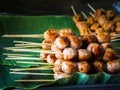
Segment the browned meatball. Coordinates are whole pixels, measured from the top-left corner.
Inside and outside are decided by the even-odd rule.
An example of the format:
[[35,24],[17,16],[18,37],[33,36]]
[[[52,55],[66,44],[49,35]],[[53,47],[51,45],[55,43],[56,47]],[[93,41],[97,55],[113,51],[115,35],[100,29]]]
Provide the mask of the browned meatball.
[[97,29],[97,27],[98,29],[100,25],[97,23],[93,23],[90,28],[91,31],[96,31]]
[[55,40],[59,35],[57,30],[55,29],[51,29],[44,32],[44,39],[49,42],[53,43]]
[[63,53],[62,55],[63,50],[59,48],[55,45],[52,45],[51,48],[51,50],[57,52],[56,54],[55,52],[55,57],[61,59],[63,59]]
[[104,33],[105,32],[103,28],[101,27],[99,28],[97,28],[95,32],[96,34],[100,33]]
[[95,69],[97,72],[104,71],[106,70],[106,66],[105,62],[104,62],[100,60],[95,60],[93,63],[93,65]]
[[84,43],[87,45],[91,43],[98,43],[97,37],[95,35],[89,34],[87,36],[86,34],[83,38]]
[[100,45],[102,45],[104,49],[111,48],[113,48],[111,44],[112,43],[103,43]]
[[106,14],[108,20],[112,20],[116,15],[115,11],[113,10],[108,10],[107,9]]
[[68,47],[69,48],[65,48],[63,51],[63,54],[64,60],[72,60],[77,58],[77,51],[75,49]]
[[74,35],[69,35],[69,37],[68,37],[70,41],[70,47],[72,47],[74,49],[80,49],[81,48],[83,44],[82,39],[81,39],[78,37]]
[[120,16],[116,16],[115,18],[114,16],[113,22],[115,23],[120,22]]
[[54,62],[55,65],[53,69],[54,73],[61,73],[62,72],[62,68],[61,68],[63,60],[61,59],[56,59],[55,64]]
[[99,43],[103,43],[110,42],[111,38],[109,33],[105,32],[103,33],[99,33],[97,34],[97,38],[99,42]]
[[78,52],[78,57],[80,61],[84,61],[82,60],[86,61],[90,60],[92,57],[92,56],[91,52],[85,49],[79,49]]
[[47,57],[47,63],[51,64],[55,64],[54,63],[56,60],[55,55],[53,54],[49,54]]
[[59,35],[64,37],[68,37],[70,35],[75,35],[73,31],[69,28],[64,28],[59,30]]
[[44,61],[46,61],[46,59],[48,55],[47,53],[40,53],[40,59]]
[[79,22],[83,20],[83,18],[79,15],[74,15],[73,17],[73,21],[77,24]]
[[94,19],[96,22],[101,15],[105,15],[105,12],[101,9],[97,9],[95,13],[94,14]]
[[46,40],[43,40],[42,45],[43,43],[42,48],[45,50],[50,50],[51,48],[51,44],[53,44]]
[[81,36],[88,35],[90,32],[89,27],[87,23],[83,21],[81,21],[76,24],[76,25],[79,31]]
[[117,54],[114,49],[110,48],[107,48],[105,51],[105,53],[103,57],[103,60],[108,61],[112,60],[117,59]]
[[106,15],[101,15],[98,19],[98,23],[102,26],[103,25],[107,22],[108,22]]
[[92,43],[88,45],[87,50],[91,52],[92,52],[93,55],[98,58],[102,58],[105,52],[105,51],[102,45],[100,45],[97,43]]
[[87,22],[88,25],[92,25],[94,22],[94,18],[93,17],[89,17],[86,22]]
[[81,61],[77,63],[78,71],[82,73],[89,73],[91,69],[91,65],[87,62],[85,61]]
[[103,29],[107,32],[111,32],[115,31],[115,26],[113,22],[111,21],[109,21],[107,22],[102,25]]
[[58,37],[57,37],[54,43],[58,48],[63,49],[69,46],[70,46],[70,42],[68,38],[60,36]]
[[110,60],[112,61],[108,61],[107,64],[107,71],[112,74],[117,73],[119,73],[120,71],[120,60]]
[[55,73],[54,75],[54,79],[57,80],[63,78],[67,78],[71,76],[71,74],[63,73]]
[[65,73],[71,74],[77,71],[76,63],[75,63],[71,61],[63,61],[62,64],[62,71]]

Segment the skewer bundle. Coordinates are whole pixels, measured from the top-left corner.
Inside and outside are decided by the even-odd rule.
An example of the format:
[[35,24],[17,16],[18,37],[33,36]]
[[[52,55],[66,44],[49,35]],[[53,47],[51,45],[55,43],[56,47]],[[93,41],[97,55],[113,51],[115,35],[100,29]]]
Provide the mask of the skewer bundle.
[[[88,6],[94,13],[93,14],[90,12],[91,17],[87,17],[85,13],[83,12],[81,12],[82,14],[86,19],[87,20],[83,20],[83,18],[75,13],[74,12],[73,20],[75,23],[79,31],[82,36],[89,34],[93,34],[98,35],[100,32],[100,34],[103,33],[109,33],[111,37],[111,39],[115,39],[120,37],[120,28],[119,30],[120,17],[118,16],[117,15],[114,10],[107,10],[99,9],[95,10],[89,3]],[[73,11],[75,12],[74,8]]]
[[[97,73],[103,71],[104,71],[111,74],[115,74],[120,72],[120,61],[117,59],[119,58],[117,54],[110,43],[110,37],[107,33],[106,36],[107,38],[102,37],[101,34],[98,38],[96,35],[90,35],[90,34],[83,36],[76,36],[71,29],[67,28],[63,28],[65,29],[57,30],[51,29],[46,31],[43,36],[44,36],[44,39],[42,43],[29,42],[21,41],[13,41],[16,42],[23,43],[15,46],[17,47],[8,47],[4,49],[9,50],[11,50],[15,52],[35,52],[40,53],[40,57],[39,58],[29,57],[29,55],[22,55],[20,56],[19,54],[13,55],[15,54],[3,54],[6,55],[10,58],[6,58],[6,59],[17,60],[32,60],[32,59],[40,61],[41,60],[44,62],[31,62],[21,61],[17,61],[17,63],[22,64],[36,64],[47,65],[40,68],[36,68],[16,69],[10,69],[14,72],[9,72],[12,74],[17,74],[44,75],[54,75],[54,79],[57,80],[57,79],[69,77],[76,72],[79,72],[87,74]],[[54,74],[48,73],[33,73],[19,72],[17,71],[35,70],[39,70],[51,70],[51,68],[54,72]],[[42,49],[37,48],[28,49],[26,46],[28,45],[29,47],[33,46],[37,46],[41,45],[42,47]],[[27,80],[17,80],[15,81],[22,82],[29,81]],[[25,37],[23,34],[22,37]],[[34,81],[37,82],[35,79]],[[32,83],[33,80],[31,80]]]

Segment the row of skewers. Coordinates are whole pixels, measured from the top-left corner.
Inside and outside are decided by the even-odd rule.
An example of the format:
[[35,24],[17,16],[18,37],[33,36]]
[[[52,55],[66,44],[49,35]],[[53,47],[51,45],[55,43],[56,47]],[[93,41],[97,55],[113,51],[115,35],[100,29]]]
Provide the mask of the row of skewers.
[[[15,47],[8,47],[4,48],[7,50],[11,50],[14,52],[35,52],[40,53],[40,57],[39,58],[29,57],[29,55],[15,54],[3,54],[8,56],[9,57],[5,59],[14,60],[40,60],[44,61],[42,62],[31,62],[21,61],[17,61],[17,63],[28,64],[40,64],[45,65],[47,66],[32,68],[10,69],[12,70],[11,74],[19,74],[38,75],[50,75],[54,76],[54,79],[57,80],[57,79],[69,77],[76,72],[79,72],[88,74],[97,73],[103,71],[104,71],[111,74],[116,74],[120,72],[120,65],[119,56],[115,51],[111,44],[110,45],[111,39],[111,35],[110,31],[99,32],[99,30],[95,30],[98,31],[94,33],[90,31],[89,27],[94,23],[90,24],[90,20],[88,21],[90,25],[88,26],[85,21],[81,20],[80,16],[76,15],[73,18],[73,19],[77,26],[80,32],[81,36],[76,36],[71,29],[67,28],[66,28],[59,30],[52,29],[48,30],[43,34],[37,35],[5,35],[2,37],[15,37],[32,38],[30,37],[37,38],[44,38],[43,42],[41,43],[30,42],[22,41],[13,41],[22,44],[16,44]],[[21,72],[19,71],[40,70],[51,70],[51,68],[54,72],[54,74],[52,73],[37,73]],[[55,81],[53,80],[15,80],[18,82],[36,82],[45,81],[43,82],[50,81]],[[115,33],[114,36],[118,38],[119,36],[120,35]],[[38,48],[35,47],[42,46],[42,49]],[[28,49],[31,48],[32,46],[32,49]]]

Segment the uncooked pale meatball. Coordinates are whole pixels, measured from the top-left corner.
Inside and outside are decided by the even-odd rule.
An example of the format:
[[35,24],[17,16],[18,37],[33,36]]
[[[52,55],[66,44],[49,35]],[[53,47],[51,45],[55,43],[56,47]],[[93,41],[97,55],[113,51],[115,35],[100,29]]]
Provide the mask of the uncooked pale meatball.
[[107,64],[107,71],[112,74],[119,73],[120,71],[120,60],[110,60],[112,61],[108,61]]
[[58,36],[59,36],[58,31],[54,29],[49,29],[51,30],[46,30],[48,31],[44,32],[44,39],[49,42],[53,43]]
[[54,75],[54,79],[57,80],[63,78],[67,78],[71,76],[71,74],[63,73],[55,73]]
[[70,46],[70,42],[68,38],[60,36],[58,37],[57,37],[54,43],[58,48],[63,49],[69,46]]
[[83,44],[82,39],[81,39],[78,37],[74,35],[69,35],[68,39],[70,40],[70,47],[72,47],[74,49],[80,49],[81,48]]
[[65,73],[71,74],[77,71],[77,68],[76,63],[75,63],[71,61],[63,61],[62,64],[62,71]]
[[108,61],[112,60],[117,59],[117,54],[114,49],[110,48],[107,48],[105,51],[105,53],[103,57],[103,60]]
[[61,73],[62,71],[61,65],[62,65],[63,60],[61,59],[57,59],[54,64],[55,64],[55,65],[53,69],[54,73]]
[[55,55],[53,54],[49,54],[47,57],[47,63],[51,64],[55,64],[54,63],[56,60]]
[[97,38],[99,42],[99,43],[103,43],[110,42],[111,38],[109,33],[105,32],[103,33],[99,33],[97,34]]
[[78,71],[82,73],[89,73],[91,69],[91,65],[87,62],[85,61],[81,61],[77,63]]
[[92,57],[92,56],[91,52],[85,49],[79,49],[78,52],[78,57],[80,61],[84,61],[82,60],[86,61],[90,60]]
[[105,62],[104,62],[100,60],[95,60],[93,63],[93,65],[95,69],[97,72],[104,71],[106,70],[106,66]]
[[112,43],[103,43],[100,45],[102,45],[104,49],[111,48],[113,48],[111,44]]
[[77,58],[77,51],[75,49],[68,47],[69,48],[65,48],[63,51],[63,54],[64,60],[72,60]]
[[102,45],[100,45],[97,43],[92,43],[88,45],[87,50],[91,52],[92,52],[93,55],[98,58],[102,58],[105,52],[105,51]]

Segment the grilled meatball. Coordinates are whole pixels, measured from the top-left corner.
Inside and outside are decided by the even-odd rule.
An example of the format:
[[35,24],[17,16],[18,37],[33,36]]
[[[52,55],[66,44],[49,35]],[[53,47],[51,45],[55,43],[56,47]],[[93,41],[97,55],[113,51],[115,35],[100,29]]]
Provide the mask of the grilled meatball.
[[111,48],[113,48],[111,44],[112,43],[103,43],[100,45],[102,45],[104,49]]
[[116,15],[115,11],[113,10],[108,10],[107,9],[106,14],[108,20],[112,20]]
[[63,60],[61,59],[56,59],[55,64],[54,62],[55,65],[53,69],[54,73],[61,73],[62,71],[61,65],[62,65]]
[[54,43],[59,49],[63,49],[69,46],[70,46],[70,43],[69,39],[65,37],[60,36],[58,37],[57,37]]
[[75,49],[68,47],[69,48],[65,48],[63,51],[63,54],[64,60],[72,60],[77,58],[77,51]]
[[85,49],[79,49],[78,52],[78,57],[80,61],[84,61],[82,60],[86,61],[90,60],[92,57],[92,56],[91,52]]
[[87,45],[91,43],[98,43],[97,37],[95,35],[87,34],[89,35],[85,35],[83,38],[84,43]]
[[107,48],[105,51],[105,53],[103,57],[103,60],[108,61],[112,60],[117,59],[117,54],[114,49],[110,48]]
[[91,52],[92,52],[93,55],[98,58],[102,58],[105,52],[104,47],[103,49],[102,45],[100,45],[97,43],[92,43],[88,45],[87,50]]
[[72,47],[74,49],[80,49],[81,48],[83,44],[82,39],[81,39],[78,37],[74,35],[69,35],[69,37],[68,37],[70,41],[70,47]]
[[89,28],[88,24],[86,22],[82,21],[81,21],[76,24],[76,25],[79,30],[81,36],[88,35],[90,31]]
[[103,25],[107,22],[108,22],[106,15],[101,15],[98,19],[98,23],[102,26]]
[[85,61],[81,61],[77,63],[78,71],[82,73],[89,73],[91,69],[91,65],[87,62]]
[[112,61],[108,61],[107,64],[107,71],[112,74],[119,73],[120,71],[120,60],[110,60]]
[[64,28],[59,30],[59,35],[64,37],[68,37],[70,35],[75,35],[73,31],[69,28]]
[[88,25],[90,25],[94,24],[94,18],[93,17],[89,17],[86,22],[87,22]]
[[43,40],[42,45],[43,43],[42,48],[45,50],[50,50],[51,48],[51,43],[49,41],[45,40]]
[[76,63],[75,63],[71,61],[63,61],[62,64],[62,70],[64,73],[71,74],[77,71]]
[[98,72],[102,71],[106,71],[106,65],[104,61],[99,60],[95,60],[93,63],[93,65],[96,71]]
[[54,63],[56,60],[56,58],[54,54],[49,54],[47,57],[47,63],[51,64],[55,64]]
[[74,15],[73,17],[73,21],[77,24],[79,22],[83,20],[83,18],[79,15]]
[[49,42],[53,43],[55,40],[59,35],[57,30],[55,29],[49,29],[51,30],[46,30],[48,31],[44,32],[44,39]]
[[109,33],[105,32],[103,33],[99,33],[97,34],[97,38],[99,43],[103,43],[110,42],[111,38]]
[[40,53],[40,59],[44,61],[46,61],[46,59],[48,55],[47,53]]
[[57,80],[63,78],[67,78],[71,76],[71,74],[63,73],[55,73],[54,75],[54,79]]
[[95,13],[94,14],[94,19],[96,22],[101,15],[105,15],[105,12],[101,9],[97,9]]

